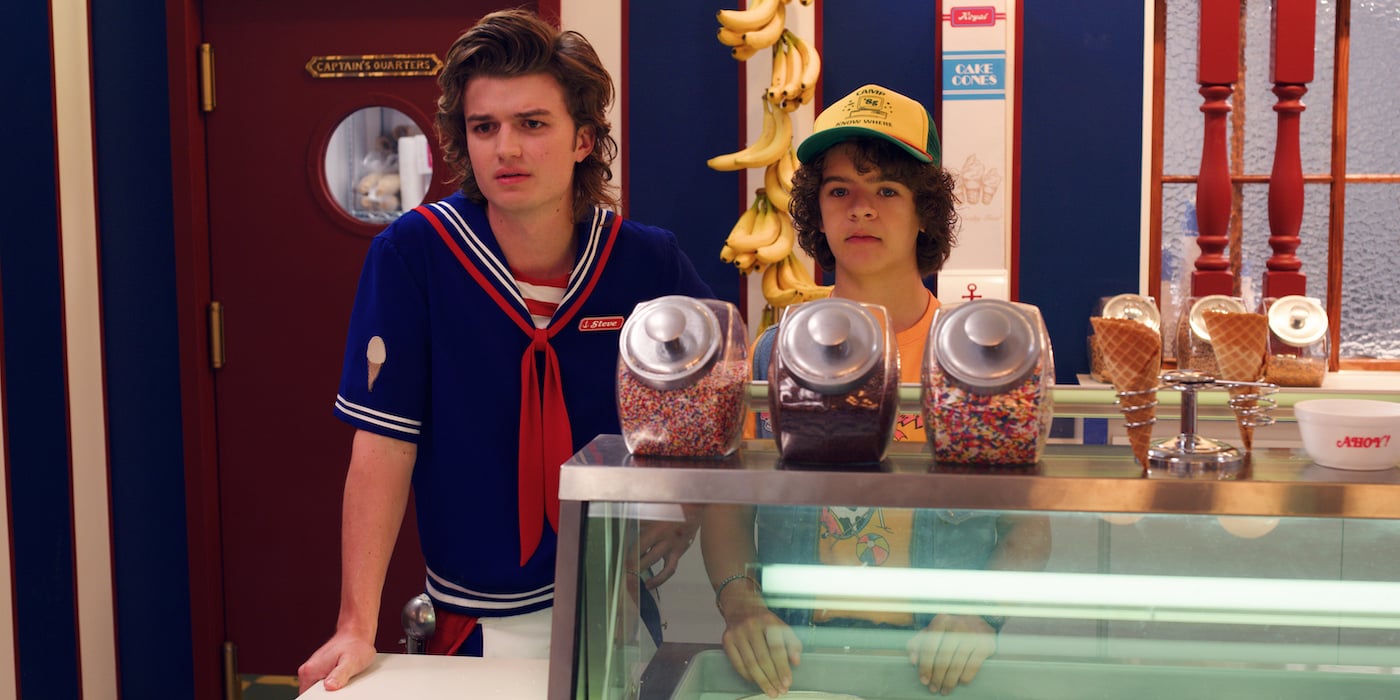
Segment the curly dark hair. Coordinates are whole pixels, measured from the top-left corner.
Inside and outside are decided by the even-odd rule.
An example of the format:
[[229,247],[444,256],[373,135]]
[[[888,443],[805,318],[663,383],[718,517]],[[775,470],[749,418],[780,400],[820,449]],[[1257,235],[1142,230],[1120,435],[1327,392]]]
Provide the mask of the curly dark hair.
[[443,157],[467,198],[481,205],[486,203],[472,172],[467,149],[463,99],[467,83],[476,76],[507,77],[541,74],[551,75],[561,87],[568,110],[576,128],[590,128],[595,138],[593,150],[583,161],[575,165],[573,200],[575,222],[589,218],[595,205],[619,210],[619,198],[609,182],[612,176],[611,164],[618,150],[606,112],[614,97],[614,84],[590,42],[575,31],[561,31],[532,12],[517,9],[490,13],[461,35],[449,49],[438,82],[442,92],[435,119]]
[[[940,270],[956,242],[955,229],[958,221],[953,176],[936,164],[918,162],[901,148],[885,140],[871,137],[857,137],[841,142],[853,146],[851,156],[858,171],[862,173],[878,170],[886,177],[907,186],[913,194],[920,226],[916,247],[918,268],[921,275],[927,276]],[[829,148],[802,164],[794,176],[790,211],[800,247],[814,258],[824,271],[831,272],[835,267],[835,259],[827,241],[822,222],[820,204],[821,180]]]

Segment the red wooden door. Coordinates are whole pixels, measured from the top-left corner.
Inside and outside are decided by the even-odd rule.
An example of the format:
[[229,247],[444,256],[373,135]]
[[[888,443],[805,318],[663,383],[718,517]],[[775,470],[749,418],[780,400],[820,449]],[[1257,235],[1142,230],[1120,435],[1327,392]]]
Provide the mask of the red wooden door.
[[[422,130],[439,162],[431,120],[438,91],[434,77],[313,78],[306,66],[313,57],[443,53],[460,31],[502,2],[251,0],[206,0],[203,31],[216,56],[216,108],[206,117],[212,298],[224,307],[225,363],[215,378],[224,608],[227,639],[237,645],[240,672],[289,675],[334,629],[339,589],[339,512],[352,430],[332,416],[350,307],[367,244],[384,224],[360,221],[333,201],[324,166],[327,154],[344,150],[330,136],[344,118],[363,107],[384,106],[405,114]],[[384,592],[378,644],[381,650],[396,649],[401,604],[422,590],[424,572],[411,511],[398,544]],[[448,193],[440,167],[426,196],[430,200]]]

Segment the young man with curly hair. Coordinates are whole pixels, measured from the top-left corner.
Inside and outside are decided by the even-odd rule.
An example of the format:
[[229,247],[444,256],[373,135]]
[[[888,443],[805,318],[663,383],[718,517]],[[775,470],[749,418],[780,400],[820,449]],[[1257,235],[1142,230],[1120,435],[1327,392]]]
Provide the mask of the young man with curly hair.
[[[974,679],[983,662],[995,651],[1001,617],[859,610],[784,608],[769,610],[761,590],[762,564],[812,564],[963,569],[1040,569],[1048,552],[1049,528],[1044,518],[927,509],[853,508],[842,505],[765,507],[708,505],[703,515],[702,552],[725,626],[722,644],[735,671],[774,698],[788,691],[805,645],[832,643],[905,648],[921,684],[942,695]],[[952,176],[940,167],[940,144],[933,120],[918,101],[876,85],[866,85],[832,104],[817,117],[813,132],[799,147],[790,210],[801,247],[835,278],[831,296],[885,306],[896,337],[903,383],[919,383],[927,338],[939,302],[923,282],[946,262],[955,241],[956,201]],[[766,379],[777,327],[773,326],[757,339],[752,359],[754,379]],[[920,414],[900,415],[895,430],[895,440],[922,442],[927,438]],[[883,556],[872,559],[860,545],[879,540]],[[771,425],[760,415],[757,433],[771,436]]]

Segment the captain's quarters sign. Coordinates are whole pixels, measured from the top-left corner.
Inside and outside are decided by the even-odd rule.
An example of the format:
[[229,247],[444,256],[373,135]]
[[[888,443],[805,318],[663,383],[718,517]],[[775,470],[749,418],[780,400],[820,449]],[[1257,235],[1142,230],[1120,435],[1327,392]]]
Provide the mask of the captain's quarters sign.
[[385,54],[381,55],[336,55],[311,57],[306,64],[305,69],[312,77],[319,78],[396,77],[433,76],[443,67],[442,61],[434,54]]

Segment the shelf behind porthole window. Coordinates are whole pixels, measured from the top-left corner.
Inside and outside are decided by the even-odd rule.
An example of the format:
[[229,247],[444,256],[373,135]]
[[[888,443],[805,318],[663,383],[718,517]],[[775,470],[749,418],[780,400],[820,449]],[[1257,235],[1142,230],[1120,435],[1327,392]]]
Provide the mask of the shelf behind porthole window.
[[331,134],[325,153],[323,174],[328,193],[336,206],[354,219],[371,224],[387,224],[422,202],[432,179],[432,158],[429,143],[420,126],[406,114],[392,107],[370,106],[356,110],[340,121]]

